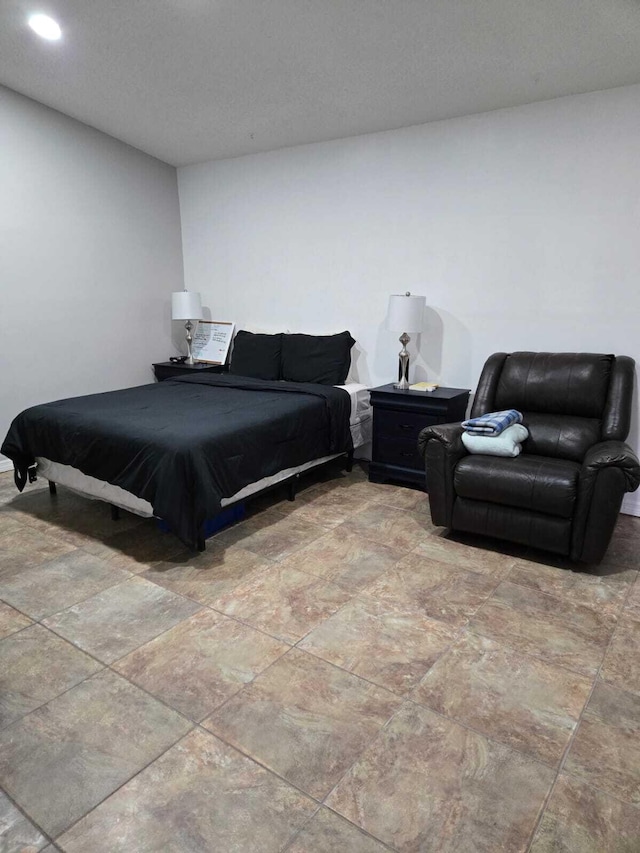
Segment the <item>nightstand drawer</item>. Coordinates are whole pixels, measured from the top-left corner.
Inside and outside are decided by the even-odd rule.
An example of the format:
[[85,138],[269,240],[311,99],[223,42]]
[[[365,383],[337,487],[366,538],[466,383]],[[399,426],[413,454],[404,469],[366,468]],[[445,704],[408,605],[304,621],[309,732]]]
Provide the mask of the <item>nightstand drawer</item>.
[[375,426],[378,435],[396,439],[412,439],[415,443],[421,430],[426,427],[443,422],[441,416],[398,411],[389,411],[382,409],[376,409],[374,414]]
[[417,441],[413,439],[398,439],[382,436],[377,439],[375,458],[377,462],[420,470],[424,470],[424,461],[418,452]]

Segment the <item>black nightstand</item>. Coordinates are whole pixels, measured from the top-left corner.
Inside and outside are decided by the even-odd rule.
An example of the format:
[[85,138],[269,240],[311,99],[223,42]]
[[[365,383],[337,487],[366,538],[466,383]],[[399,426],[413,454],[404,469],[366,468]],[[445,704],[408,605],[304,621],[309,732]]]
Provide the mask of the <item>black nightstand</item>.
[[161,381],[178,376],[182,376],[200,372],[221,374],[227,372],[227,365],[215,365],[203,363],[196,363],[192,365],[169,362],[153,364],[156,380]]
[[424,461],[418,452],[417,439],[420,432],[424,427],[442,423],[458,422],[464,420],[470,390],[441,387],[432,392],[412,391],[401,391],[394,388],[393,383],[370,390],[373,409],[373,435],[372,458],[369,469],[369,479],[374,482],[384,482],[388,480],[396,480],[417,484],[425,488],[425,470]]

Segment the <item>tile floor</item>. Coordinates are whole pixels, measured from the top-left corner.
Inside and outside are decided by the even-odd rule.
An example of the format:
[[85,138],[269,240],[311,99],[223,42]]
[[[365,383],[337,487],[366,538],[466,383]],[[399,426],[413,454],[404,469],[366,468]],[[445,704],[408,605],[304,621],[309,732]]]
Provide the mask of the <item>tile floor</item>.
[[176,539],[132,515],[113,523],[107,506],[80,498],[62,488],[54,499],[40,482],[17,494],[10,473],[0,479],[0,850],[79,853],[338,853],[498,853],[638,853],[640,843],[640,519],[621,516],[608,556],[596,572],[576,572],[552,556],[461,536],[451,537],[431,525],[425,494],[406,487],[370,484],[359,468],[349,475],[335,470],[308,476],[294,504],[275,493],[252,502],[247,519],[212,538],[201,556],[187,553]]

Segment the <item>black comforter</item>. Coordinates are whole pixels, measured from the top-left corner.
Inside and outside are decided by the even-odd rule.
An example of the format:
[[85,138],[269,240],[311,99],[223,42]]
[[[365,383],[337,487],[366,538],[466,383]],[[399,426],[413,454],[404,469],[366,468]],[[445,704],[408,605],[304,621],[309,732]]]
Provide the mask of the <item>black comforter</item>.
[[345,390],[325,385],[267,381],[209,374],[182,378],[123,390],[68,399],[32,407],[15,418],[0,450],[15,463],[17,488],[22,489],[37,455],[77,468],[84,473],[120,487],[151,503],[155,515],[165,520],[186,545],[196,547],[205,521],[220,512],[222,498],[232,496],[249,483],[317,458],[350,450],[352,445],[349,426],[350,400]]

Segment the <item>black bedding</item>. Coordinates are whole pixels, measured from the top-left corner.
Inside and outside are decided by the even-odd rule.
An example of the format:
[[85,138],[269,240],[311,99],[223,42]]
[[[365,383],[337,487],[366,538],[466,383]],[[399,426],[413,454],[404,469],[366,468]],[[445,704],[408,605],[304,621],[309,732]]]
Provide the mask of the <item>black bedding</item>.
[[220,512],[222,498],[231,497],[247,485],[275,473],[327,455],[347,452],[353,447],[349,425],[350,399],[346,391],[331,386],[205,374],[122,390],[62,400],[29,408],[16,417],[0,450],[14,462],[16,483],[21,491],[37,455],[69,465],[92,477],[114,484],[151,503],[155,515],[165,520],[184,543],[196,548],[204,521]]

